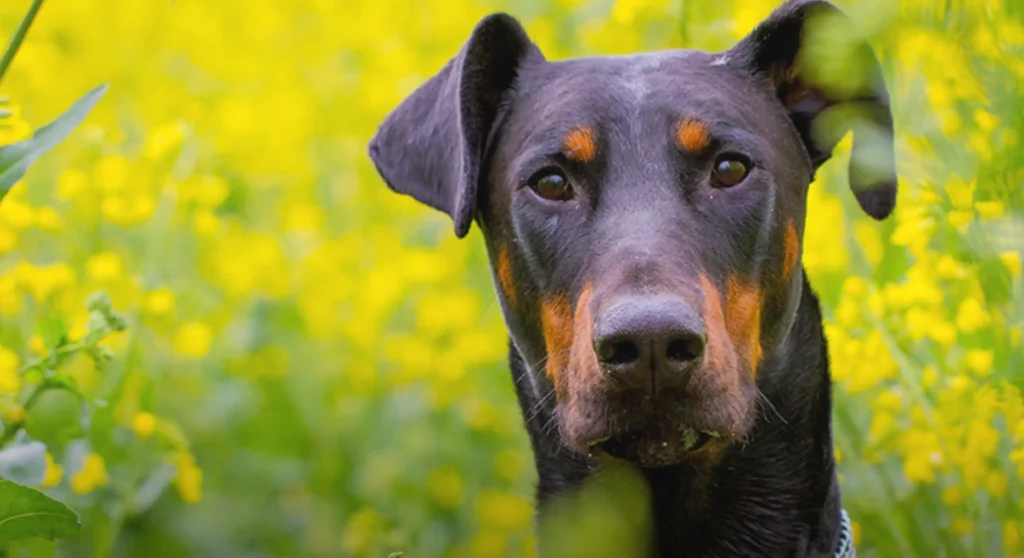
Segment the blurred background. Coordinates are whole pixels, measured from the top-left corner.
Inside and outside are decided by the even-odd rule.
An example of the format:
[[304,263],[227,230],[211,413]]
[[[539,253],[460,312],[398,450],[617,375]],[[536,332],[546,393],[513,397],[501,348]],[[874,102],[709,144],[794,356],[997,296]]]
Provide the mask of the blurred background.
[[[83,532],[58,543],[33,541],[8,547],[10,557],[92,556],[359,557],[533,557],[532,493],[535,474],[505,358],[506,338],[478,230],[456,241],[448,218],[387,191],[366,156],[366,143],[385,113],[453,56],[480,17],[498,9],[516,14],[549,58],[677,47],[727,49],[777,5],[771,0],[441,0],[257,0],[53,0],[46,3],[0,90],[14,114],[0,126],[0,145],[22,139],[99,82],[111,88],[81,129],[26,176],[0,205],[0,421],[28,421],[19,443],[44,442],[48,453],[41,488],[83,514]],[[896,118],[901,189],[895,217],[878,224],[859,212],[846,186],[847,140],[811,187],[803,263],[823,302],[836,389],[835,436],[844,496],[861,556],[1022,556],[1024,529],[1024,362],[1021,251],[1024,240],[1024,4],[1015,0],[839,0],[876,48],[885,68]],[[87,298],[105,291],[129,327],[102,340],[115,357],[100,369],[83,355],[62,368],[85,396],[50,390],[24,408],[38,378],[18,373],[28,361],[81,339],[88,326]],[[627,482],[616,498],[594,497],[560,526],[577,541],[560,555],[596,556],[585,542],[609,549],[622,538],[613,516],[643,507]],[[11,36],[30,1],[0,2],[0,40]]]

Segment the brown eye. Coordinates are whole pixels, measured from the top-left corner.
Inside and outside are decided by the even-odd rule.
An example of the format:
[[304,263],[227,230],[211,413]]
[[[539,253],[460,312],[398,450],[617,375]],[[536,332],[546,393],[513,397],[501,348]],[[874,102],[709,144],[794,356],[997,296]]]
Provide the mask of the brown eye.
[[749,169],[750,165],[749,160],[742,156],[734,154],[727,154],[720,157],[716,160],[713,173],[715,185],[721,187],[730,187],[739,184],[749,173]]
[[565,201],[573,198],[573,191],[567,179],[562,173],[547,171],[539,174],[537,178],[531,180],[530,186],[537,194],[543,198],[554,201]]

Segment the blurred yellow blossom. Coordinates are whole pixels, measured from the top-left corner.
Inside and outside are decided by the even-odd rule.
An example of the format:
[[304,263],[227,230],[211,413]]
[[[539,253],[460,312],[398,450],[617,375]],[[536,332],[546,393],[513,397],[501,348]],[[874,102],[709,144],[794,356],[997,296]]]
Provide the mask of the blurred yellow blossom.
[[462,501],[464,493],[463,483],[457,471],[449,467],[435,469],[430,473],[428,484],[433,498],[441,507],[453,509],[460,505]]
[[175,351],[184,356],[196,358],[205,356],[209,351],[213,341],[213,332],[209,325],[201,321],[193,321],[182,324],[176,331],[173,342]]
[[1005,212],[1006,207],[1004,203],[1000,201],[990,201],[982,202],[980,201],[975,204],[975,208],[980,216],[983,218],[990,219],[1001,217]]
[[990,317],[980,301],[977,297],[968,297],[961,302],[958,311],[956,321],[958,328],[965,333],[973,333],[987,326],[990,321]]
[[144,302],[145,310],[150,316],[161,317],[166,316],[174,311],[176,298],[172,290],[167,287],[160,287],[147,294]]
[[131,426],[138,437],[142,439],[146,439],[150,437],[156,428],[157,420],[153,414],[146,412],[140,412],[133,415]]
[[512,530],[522,528],[531,522],[533,514],[532,508],[528,500],[521,495],[498,491],[490,490],[482,493],[476,503],[476,510],[482,521],[492,527],[504,530]]
[[1017,277],[1021,275],[1022,266],[1020,253],[1015,251],[1001,252],[999,256],[1003,264],[1009,271],[1013,277]]
[[981,350],[973,349],[968,351],[965,358],[968,368],[975,374],[979,376],[986,376],[991,373],[991,369],[994,358],[994,353],[989,350]]
[[28,351],[38,356],[43,356],[48,352],[45,340],[43,338],[40,334],[35,333],[28,340]]
[[86,263],[86,270],[90,279],[99,282],[105,282],[120,279],[124,272],[124,266],[120,255],[114,252],[106,251],[94,255],[89,258]]
[[192,454],[186,451],[182,451],[175,454],[172,459],[172,463],[176,466],[177,472],[176,476],[174,480],[174,484],[182,500],[187,503],[198,503],[202,498],[203,474],[201,469],[196,465],[195,460]]
[[0,417],[6,424],[17,424],[24,421],[27,413],[25,409],[22,405],[9,402],[5,403],[0,402]]
[[88,453],[84,458],[81,469],[72,476],[70,481],[70,485],[73,491],[80,494],[86,494],[106,485],[109,480],[104,459],[99,455],[95,453]]
[[55,463],[50,452],[46,452],[45,457],[46,467],[41,487],[46,488],[50,488],[59,484],[63,477],[63,467],[60,465]]
[[0,345],[0,394],[10,393],[17,393],[21,387],[21,380],[18,374],[19,358],[17,354],[6,348]]

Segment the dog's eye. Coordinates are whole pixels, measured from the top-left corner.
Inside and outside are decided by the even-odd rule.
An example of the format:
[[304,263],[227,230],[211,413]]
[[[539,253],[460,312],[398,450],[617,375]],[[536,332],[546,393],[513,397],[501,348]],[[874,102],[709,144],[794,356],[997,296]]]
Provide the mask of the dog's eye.
[[554,201],[565,201],[573,198],[573,191],[567,178],[559,172],[555,171],[545,171],[540,173],[530,180],[530,186],[537,194],[543,198]]
[[737,185],[749,174],[750,164],[749,159],[741,155],[735,154],[723,154],[716,159],[713,172],[714,181],[716,186],[721,187],[729,187]]

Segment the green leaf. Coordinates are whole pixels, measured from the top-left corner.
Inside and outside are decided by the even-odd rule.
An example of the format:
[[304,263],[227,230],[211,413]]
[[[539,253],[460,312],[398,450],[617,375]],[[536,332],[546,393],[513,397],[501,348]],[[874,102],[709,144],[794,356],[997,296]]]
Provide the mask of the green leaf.
[[65,113],[49,124],[37,130],[31,139],[6,146],[0,147],[0,201],[15,183],[22,178],[30,165],[60,142],[74,129],[80,124],[106,91],[108,87],[105,83],[90,91],[70,107]]
[[22,486],[9,481],[0,479],[0,543],[31,538],[41,538],[53,541],[78,531],[82,527],[78,515],[63,504],[34,489]]

